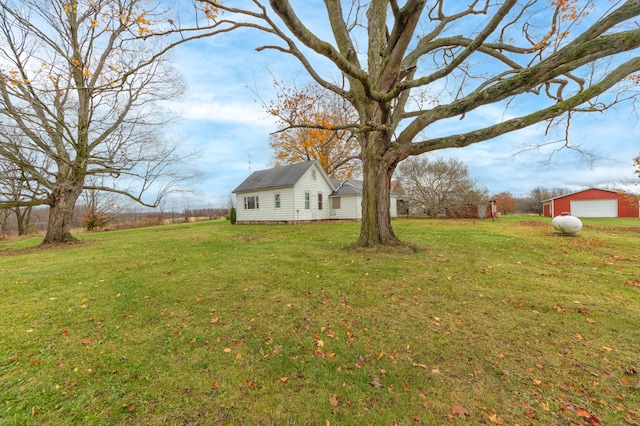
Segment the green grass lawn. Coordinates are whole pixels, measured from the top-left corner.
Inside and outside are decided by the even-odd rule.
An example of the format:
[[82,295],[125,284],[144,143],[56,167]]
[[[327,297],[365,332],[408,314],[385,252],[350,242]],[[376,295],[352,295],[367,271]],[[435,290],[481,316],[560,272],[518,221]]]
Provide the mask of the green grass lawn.
[[116,424],[179,425],[188,424],[407,425],[411,424],[598,425],[640,424],[640,219],[584,219],[585,228],[575,237],[556,235],[547,217],[507,217],[496,220],[398,220],[393,223],[397,235],[416,250],[353,250],[360,224],[344,223],[298,226],[232,226],[223,221],[79,235],[84,243],[61,248],[38,248],[39,239],[0,242],[0,424]]

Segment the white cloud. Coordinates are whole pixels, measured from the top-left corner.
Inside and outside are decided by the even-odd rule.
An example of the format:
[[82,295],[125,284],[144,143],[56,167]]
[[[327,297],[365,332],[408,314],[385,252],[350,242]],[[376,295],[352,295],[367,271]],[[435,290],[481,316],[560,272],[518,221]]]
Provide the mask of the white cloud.
[[197,101],[185,102],[181,107],[181,116],[186,120],[200,120],[229,123],[250,123],[256,125],[260,125],[271,128],[274,127],[273,120],[269,117],[265,111],[256,109],[254,104],[249,104],[237,101],[228,102],[216,101]]

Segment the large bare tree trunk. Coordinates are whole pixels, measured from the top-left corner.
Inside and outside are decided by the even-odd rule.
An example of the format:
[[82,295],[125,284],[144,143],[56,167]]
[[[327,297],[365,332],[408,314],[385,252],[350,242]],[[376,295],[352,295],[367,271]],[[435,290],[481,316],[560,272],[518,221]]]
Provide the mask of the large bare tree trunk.
[[382,135],[374,133],[362,137],[370,139],[364,143],[369,147],[362,150],[367,159],[363,159],[363,189],[361,230],[359,239],[357,243],[358,247],[370,247],[382,245],[388,245],[392,246],[401,244],[400,240],[395,235],[391,226],[390,207],[390,185],[397,161],[391,162],[383,156],[377,147],[384,144]]
[[81,193],[83,188],[83,180],[60,186],[52,191],[49,197],[49,201],[50,209],[46,235],[41,245],[70,243],[79,241],[71,234],[71,227],[75,204]]

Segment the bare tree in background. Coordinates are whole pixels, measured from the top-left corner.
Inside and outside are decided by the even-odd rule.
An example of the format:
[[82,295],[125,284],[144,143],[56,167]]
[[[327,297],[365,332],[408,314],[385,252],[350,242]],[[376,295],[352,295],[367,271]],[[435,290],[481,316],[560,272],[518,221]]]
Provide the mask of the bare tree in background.
[[434,219],[438,214],[444,214],[446,208],[455,208],[471,204],[477,204],[483,201],[486,196],[483,192],[469,176],[468,169],[462,162],[456,159],[434,159],[430,160],[425,156],[410,157],[398,165],[398,176],[409,202],[410,209],[419,212],[423,212]]
[[[126,209],[126,203],[123,196],[115,192],[110,192],[93,189],[85,189],[82,193],[79,200],[79,206],[82,212],[82,223],[86,230],[90,232],[105,227],[117,217],[121,217]],[[95,186],[95,177],[89,177],[87,182],[85,182],[85,188],[98,187],[103,187],[104,183]]]
[[[174,98],[182,93],[183,85],[164,55],[170,48],[191,38],[187,28],[183,29],[182,38],[171,41],[178,19],[157,0],[7,0],[0,3],[0,157],[24,173],[23,182],[34,182],[47,191],[32,200],[31,204],[45,204],[50,207],[47,232],[43,244],[72,242],[71,225],[75,204],[83,190],[104,191],[124,195],[146,206],[154,206],[190,176],[190,168],[180,167],[184,156],[176,142],[162,136],[162,127],[169,119],[158,102]],[[216,22],[210,23],[200,29],[199,36],[215,34]],[[200,10],[213,19],[216,11],[207,6]],[[49,162],[33,163],[31,155]],[[2,199],[0,207],[14,206]],[[103,185],[88,184],[91,177]],[[17,133],[21,143],[15,144],[13,138]]]
[[535,213],[539,215],[543,215],[543,201],[565,194],[571,193],[572,191],[566,188],[546,188],[539,186],[530,191],[528,195],[522,199],[518,206],[520,210],[527,213]]
[[[394,0],[325,0],[323,9],[304,15],[309,22],[300,21],[310,3],[281,0],[241,0],[230,2],[199,0],[223,11],[228,29],[251,28],[263,32],[265,37],[256,38],[260,50],[268,49],[288,54],[296,58],[319,85],[335,92],[351,103],[359,115],[349,128],[358,135],[363,165],[364,188],[359,246],[400,244],[391,227],[389,208],[391,179],[397,165],[407,157],[445,148],[464,147],[542,122],[567,124],[578,112],[601,112],[626,99],[635,97],[640,63],[636,50],[640,45],[640,29],[636,22],[640,9],[638,0],[606,2],[555,0],[504,1]],[[508,113],[501,117],[488,114],[491,105]],[[326,37],[313,32],[312,28],[330,29]],[[339,73],[346,84],[333,82]]]
[[[49,169],[52,163],[49,158],[42,156],[35,152],[26,151],[24,155],[25,162],[12,162],[0,155],[0,201],[4,206],[0,211],[13,213],[18,235],[27,235],[30,223],[32,210],[34,206],[41,204],[38,199],[46,195],[46,190],[38,180],[29,180],[29,172],[32,168]],[[19,133],[13,132],[5,144],[14,147],[21,146],[23,139]]]

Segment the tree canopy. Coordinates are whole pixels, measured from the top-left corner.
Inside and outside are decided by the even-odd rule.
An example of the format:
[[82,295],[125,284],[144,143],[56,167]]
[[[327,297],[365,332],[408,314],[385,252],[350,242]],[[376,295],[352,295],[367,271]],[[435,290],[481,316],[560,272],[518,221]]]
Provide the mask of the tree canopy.
[[[8,0],[0,2],[0,154],[3,164],[10,164],[22,194],[30,192],[28,200],[2,197],[0,207],[9,208],[44,204],[50,207],[48,230],[43,243],[74,242],[70,227],[75,203],[83,190],[98,190],[121,194],[147,206],[154,206],[192,172],[189,168],[178,167],[182,156],[178,143],[163,137],[161,129],[168,119],[159,102],[181,95],[183,84],[165,57],[171,46],[189,40],[188,29],[178,41],[167,40],[176,30],[170,9],[161,7],[162,2],[143,0]],[[215,23],[199,28],[199,33],[212,34]],[[209,18],[215,18],[215,9],[202,8]]]
[[[318,84],[333,91],[352,104],[359,117],[351,125],[360,143],[364,184],[362,225],[358,245],[399,244],[391,226],[388,210],[390,181],[397,164],[409,156],[445,148],[464,147],[545,121],[569,123],[575,113],[603,111],[622,101],[635,97],[640,65],[637,49],[640,44],[640,30],[635,20],[640,13],[640,2],[634,0],[601,2],[590,0],[471,1],[419,0],[323,1],[323,8],[314,2],[301,4],[284,0],[219,2],[215,0],[199,0],[222,11],[229,29],[250,28],[266,34],[255,48],[274,50],[295,57]],[[491,108],[501,108],[505,113],[499,118],[486,113]],[[314,7],[312,14],[303,12]],[[336,80],[336,71],[343,77]]]
[[281,130],[272,135],[270,145],[274,152],[275,166],[316,159],[329,176],[342,180],[356,176],[361,173],[360,151],[356,136],[351,128],[355,113],[349,104],[337,94],[317,86],[309,86],[302,89],[283,88],[277,99],[268,106],[268,111],[276,117]]

